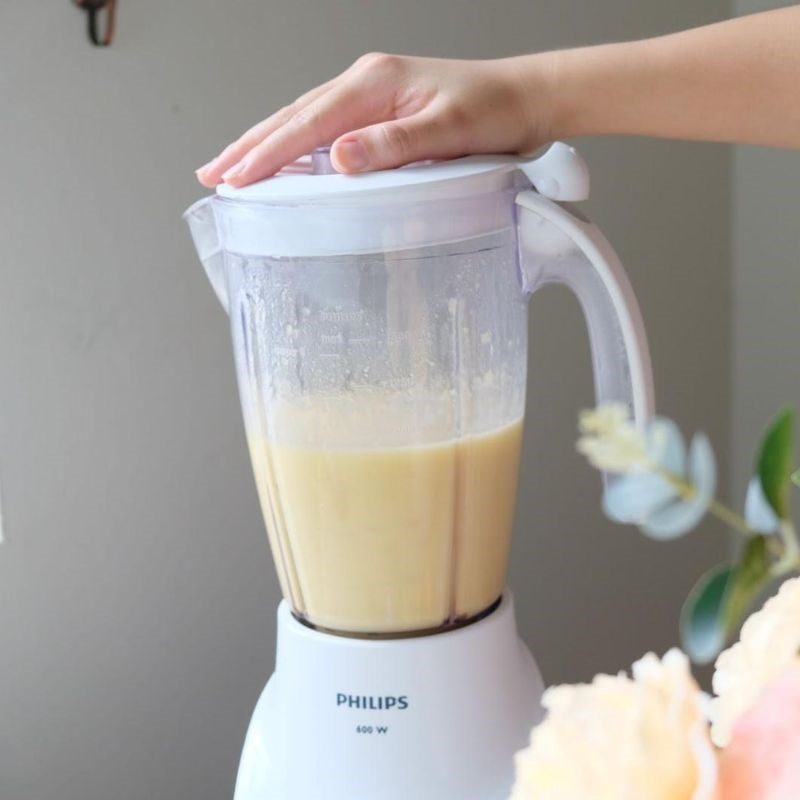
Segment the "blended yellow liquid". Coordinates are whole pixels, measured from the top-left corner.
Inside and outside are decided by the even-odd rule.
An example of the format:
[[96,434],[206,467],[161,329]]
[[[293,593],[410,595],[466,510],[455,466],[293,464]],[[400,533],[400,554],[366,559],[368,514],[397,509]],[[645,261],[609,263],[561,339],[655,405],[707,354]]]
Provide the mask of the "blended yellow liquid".
[[504,586],[511,532],[523,428],[520,421],[484,434],[422,446],[357,447],[321,447],[291,444],[250,436],[249,441],[257,485],[283,592],[299,615],[315,625],[336,631],[380,635],[424,630],[462,621],[481,613],[499,598]]

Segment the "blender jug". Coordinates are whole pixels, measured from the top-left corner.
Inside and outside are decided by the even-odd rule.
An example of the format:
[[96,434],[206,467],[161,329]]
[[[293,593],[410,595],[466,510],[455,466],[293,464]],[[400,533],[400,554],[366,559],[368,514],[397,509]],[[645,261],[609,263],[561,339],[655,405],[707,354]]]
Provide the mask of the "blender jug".
[[572,288],[583,307],[589,332],[598,402],[625,402],[639,424],[652,413],[652,383],[648,351],[636,301],[614,253],[597,229],[564,201],[583,199],[589,190],[587,169],[574,149],[558,143],[539,158],[474,157],[355,176],[332,174],[324,151],[278,176],[238,190],[224,185],[186,212],[198,252],[218,297],[229,314],[244,421],[258,491],[282,591],[296,618],[312,627],[349,636],[403,637],[461,626],[492,612],[504,592],[525,408],[528,298],[541,285],[557,282]]

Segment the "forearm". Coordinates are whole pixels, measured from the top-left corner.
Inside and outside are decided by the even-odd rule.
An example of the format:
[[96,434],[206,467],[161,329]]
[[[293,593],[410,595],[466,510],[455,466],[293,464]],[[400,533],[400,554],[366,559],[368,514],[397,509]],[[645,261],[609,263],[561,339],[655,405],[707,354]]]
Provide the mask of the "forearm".
[[552,89],[551,139],[585,135],[621,134],[748,143],[800,148],[800,5],[645,41],[576,49],[549,54]]
[[380,54],[365,55],[337,77],[308,92],[253,126],[196,173],[203,184],[211,188],[223,181],[238,187],[269,176],[300,156],[332,141],[331,158],[338,171],[352,173],[393,168],[419,160],[456,158],[465,154],[527,152],[551,140],[584,135],[620,134],[752,143],[800,148],[800,5],[645,41],[577,49],[486,61],[463,61]]

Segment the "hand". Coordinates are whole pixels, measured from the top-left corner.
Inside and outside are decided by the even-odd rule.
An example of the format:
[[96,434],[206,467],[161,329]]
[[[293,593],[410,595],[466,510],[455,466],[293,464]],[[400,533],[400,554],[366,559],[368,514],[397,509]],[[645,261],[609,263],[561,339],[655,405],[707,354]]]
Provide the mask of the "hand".
[[463,61],[378,54],[369,54],[359,59],[341,75],[307,93],[249,130],[197,173],[199,181],[210,189],[222,181],[238,187],[266,177],[317,147],[332,143],[331,160],[339,172],[351,173],[390,168],[426,158],[450,158],[473,153],[526,152],[549,140],[550,63],[548,54],[488,61]]
[[800,106],[797,102],[797,77],[800,72],[800,5],[639,42],[607,45],[488,61],[463,61],[374,54],[363,56],[341,75],[306,94],[249,130],[197,173],[201,183],[210,188],[222,181],[239,187],[268,176],[318,146],[331,144],[334,168],[350,173],[389,168],[425,158],[449,158],[471,153],[527,152],[548,141],[576,136],[620,134],[741,142],[800,148]]

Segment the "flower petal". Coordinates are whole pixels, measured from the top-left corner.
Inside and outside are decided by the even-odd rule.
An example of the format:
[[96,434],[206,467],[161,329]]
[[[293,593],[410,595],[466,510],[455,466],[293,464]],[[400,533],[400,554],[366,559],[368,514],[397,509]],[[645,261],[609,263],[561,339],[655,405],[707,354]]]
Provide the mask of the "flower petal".
[[704,433],[699,433],[694,436],[690,447],[688,469],[689,478],[696,488],[698,493],[697,501],[702,501],[706,508],[710,503],[716,489],[716,466],[714,453],[708,437]]
[[677,496],[677,491],[659,474],[643,472],[630,474],[615,480],[606,491],[603,498],[604,513],[616,522],[639,524]]
[[643,531],[655,539],[666,539],[675,538],[684,534],[696,526],[705,514],[712,499],[716,486],[716,467],[713,451],[705,434],[696,434],[692,441],[688,461],[688,477],[695,489],[694,496],[685,500],[681,499],[649,516],[642,526]]
[[765,496],[759,476],[754,476],[748,486],[745,504],[745,518],[750,527],[763,534],[772,534],[778,532],[780,525],[780,520]]
[[607,403],[596,408],[582,411],[579,417],[579,429],[582,434],[593,435],[606,435],[615,431],[629,423],[630,414],[626,405],[622,403]]
[[661,659],[649,654],[634,665],[632,679],[623,674],[598,676],[589,684],[555,687],[546,691],[542,703],[548,712],[544,721],[532,732],[530,746],[516,755],[517,776],[510,800],[668,800],[712,800],[715,796],[715,754],[710,743],[700,690],[691,675],[686,657],[675,650]]
[[664,540],[680,537],[696,526],[706,511],[703,507],[693,502],[688,502],[679,500],[650,516],[641,526],[644,533],[653,538]]
[[670,419],[657,417],[648,424],[647,433],[647,453],[650,458],[668,471],[684,478],[686,469],[686,458],[685,447],[682,435],[676,424]]
[[728,747],[737,720],[749,709],[757,705],[766,688],[790,667],[800,661],[800,576],[785,580],[776,594],[766,601],[762,609],[751,615],[742,626],[740,640],[718,656],[713,677],[713,687],[716,698],[711,702],[712,738],[719,747]]
[[722,796],[726,798],[769,798],[773,800],[800,798],[800,663],[796,663],[774,679],[764,688],[755,704],[741,714],[733,726],[732,739],[722,752],[720,764]]

